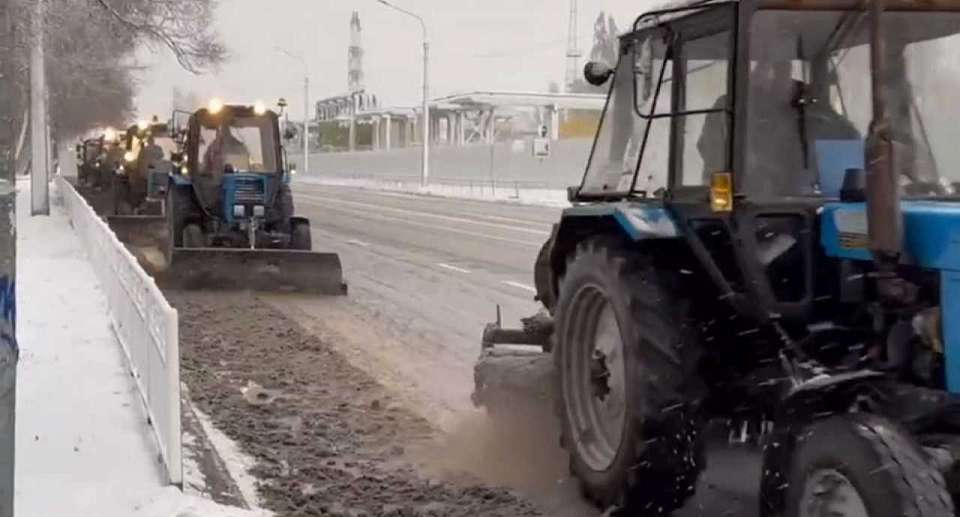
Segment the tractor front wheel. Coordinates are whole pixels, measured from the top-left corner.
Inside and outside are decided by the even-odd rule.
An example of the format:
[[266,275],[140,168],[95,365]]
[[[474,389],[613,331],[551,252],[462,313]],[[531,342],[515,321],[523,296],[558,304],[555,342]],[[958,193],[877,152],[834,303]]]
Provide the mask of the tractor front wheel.
[[954,517],[954,505],[941,474],[932,464],[920,445],[904,430],[885,418],[864,413],[835,416],[812,424],[796,436],[794,449],[787,470],[783,508],[760,507],[762,516],[809,517]]
[[294,222],[292,225],[290,246],[292,249],[310,251],[312,248],[312,240],[310,227],[309,223],[304,222]]
[[687,304],[669,284],[674,274],[655,268],[647,256],[627,249],[615,239],[596,239],[580,244],[561,281],[558,302],[556,359],[563,430],[561,441],[570,454],[572,473],[578,478],[587,497],[604,510],[615,506],[633,515],[665,515],[681,506],[694,491],[697,477],[704,466],[703,447],[693,402],[699,385],[695,369],[699,358],[695,334],[687,323]]

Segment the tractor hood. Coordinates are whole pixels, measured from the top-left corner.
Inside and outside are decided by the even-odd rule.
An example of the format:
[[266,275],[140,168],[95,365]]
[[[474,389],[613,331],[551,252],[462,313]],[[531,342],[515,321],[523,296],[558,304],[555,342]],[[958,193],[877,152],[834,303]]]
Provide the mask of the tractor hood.
[[[960,271],[960,201],[917,201],[901,201],[903,230],[903,262],[930,269]],[[868,245],[866,204],[833,202],[825,204],[821,219],[821,242],[827,255],[832,257],[859,260],[872,260]]]

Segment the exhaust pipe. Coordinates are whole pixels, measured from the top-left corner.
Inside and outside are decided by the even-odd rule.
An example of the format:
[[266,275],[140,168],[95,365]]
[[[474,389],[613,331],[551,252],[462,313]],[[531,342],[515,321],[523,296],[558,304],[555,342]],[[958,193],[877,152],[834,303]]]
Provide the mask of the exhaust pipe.
[[887,77],[886,58],[886,46],[882,31],[883,0],[874,0],[871,4],[870,22],[871,30],[871,74],[873,109],[873,118],[870,125],[865,150],[867,201],[867,213],[869,248],[880,272],[891,272],[898,262],[902,251],[903,230],[898,177],[893,154],[893,143],[891,122],[887,114],[885,83]]

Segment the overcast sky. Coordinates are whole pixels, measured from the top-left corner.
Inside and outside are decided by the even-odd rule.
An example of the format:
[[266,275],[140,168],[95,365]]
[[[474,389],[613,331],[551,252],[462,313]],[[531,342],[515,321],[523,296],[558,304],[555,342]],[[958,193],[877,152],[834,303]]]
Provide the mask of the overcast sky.
[[[285,96],[297,118],[303,113],[303,65],[275,50],[279,47],[304,56],[310,67],[311,100],[346,93],[349,26],[352,10],[359,11],[363,34],[365,87],[380,97],[382,105],[407,106],[419,101],[421,84],[421,33],[417,21],[371,0],[221,0],[215,23],[230,52],[230,60],[215,74],[194,76],[180,69],[169,53],[162,49],[141,53],[140,63],[151,67],[141,77],[137,106],[141,116],[166,115],[171,111],[171,92],[175,85],[206,98],[216,95],[230,101],[265,100],[271,104]],[[427,21],[431,44],[431,97],[475,89],[506,90],[546,90],[551,80],[563,83],[569,0],[392,0],[397,4],[420,14]],[[612,14],[623,31],[641,11],[654,3],[649,0],[580,0],[579,42],[583,54],[588,55],[592,42],[593,24],[600,10]]]

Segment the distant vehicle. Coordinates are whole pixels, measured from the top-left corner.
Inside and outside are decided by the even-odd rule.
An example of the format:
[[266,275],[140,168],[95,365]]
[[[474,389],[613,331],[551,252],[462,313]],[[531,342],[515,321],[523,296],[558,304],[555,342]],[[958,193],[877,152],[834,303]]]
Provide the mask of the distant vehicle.
[[334,253],[312,252],[310,221],[295,214],[293,195],[289,184],[296,168],[288,162],[281,141],[278,115],[259,103],[252,105],[225,104],[215,99],[209,106],[193,113],[189,118],[181,165],[171,173],[166,205],[171,243],[170,268],[161,275],[165,281],[188,288],[255,289],[301,291],[341,294],[346,292],[339,256]]

